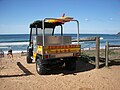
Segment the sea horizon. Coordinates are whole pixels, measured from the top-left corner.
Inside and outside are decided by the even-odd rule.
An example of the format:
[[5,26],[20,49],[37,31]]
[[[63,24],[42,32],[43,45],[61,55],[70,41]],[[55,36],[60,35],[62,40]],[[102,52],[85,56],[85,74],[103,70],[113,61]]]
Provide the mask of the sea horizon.
[[[17,52],[26,51],[27,49],[28,44],[29,46],[29,34],[3,34],[1,35],[0,33],[0,49],[1,49],[5,52],[7,52],[9,48],[7,47],[11,47],[13,50],[13,52]],[[99,36],[100,38],[100,48],[105,48],[105,46],[106,42],[109,42],[111,44],[116,44],[120,45],[120,36],[116,34],[80,34],[80,38],[84,38],[93,37]],[[88,42],[83,42],[79,43],[81,44],[81,49],[90,48],[95,47],[95,43],[94,41],[90,41]],[[65,34],[63,35],[68,35],[72,37],[72,39],[76,39],[77,35],[78,34]]]
[[[30,33],[0,33],[0,35],[22,35],[27,34],[28,35]],[[95,35],[99,34],[97,35],[102,34],[106,34],[113,35],[117,35],[119,33],[79,33],[82,34],[97,34]],[[76,33],[63,33],[66,34],[78,34]],[[59,34],[58,32],[57,34]]]

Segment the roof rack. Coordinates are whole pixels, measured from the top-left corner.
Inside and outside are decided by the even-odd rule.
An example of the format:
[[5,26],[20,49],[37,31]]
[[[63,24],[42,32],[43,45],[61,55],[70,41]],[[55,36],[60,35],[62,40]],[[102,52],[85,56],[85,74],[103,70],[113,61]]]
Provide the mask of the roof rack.
[[[45,18],[44,20],[44,24],[45,26],[43,27],[48,28],[55,28],[56,26],[60,26],[65,23],[68,22],[69,22],[74,19],[70,17],[64,17],[62,18]],[[35,21],[31,24],[30,23],[30,28],[41,28],[42,30],[42,20],[39,20]]]

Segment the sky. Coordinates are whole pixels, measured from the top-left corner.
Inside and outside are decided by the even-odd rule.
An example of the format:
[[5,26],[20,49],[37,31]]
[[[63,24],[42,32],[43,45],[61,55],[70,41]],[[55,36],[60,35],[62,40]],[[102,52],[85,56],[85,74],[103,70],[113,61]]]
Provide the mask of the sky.
[[[77,19],[80,23],[80,33],[83,34],[115,34],[119,32],[120,32],[120,0],[0,0],[0,34],[28,34],[29,32],[29,25],[36,20],[41,20],[48,17],[48,18],[61,17],[64,12],[66,16],[70,16],[75,18],[73,19]],[[68,23],[63,26],[65,26],[64,33],[76,33],[76,28],[75,23]]]

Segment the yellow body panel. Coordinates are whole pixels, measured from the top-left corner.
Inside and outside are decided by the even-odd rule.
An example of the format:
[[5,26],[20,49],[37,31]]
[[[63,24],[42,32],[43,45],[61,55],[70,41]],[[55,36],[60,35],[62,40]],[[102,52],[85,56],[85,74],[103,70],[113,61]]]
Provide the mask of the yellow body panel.
[[37,53],[42,54],[43,54],[43,46],[38,46],[37,49]]
[[[37,48],[37,52],[35,52],[37,53],[33,52],[33,57],[36,58],[36,54],[38,54],[45,55],[43,54],[52,55],[52,54],[57,55],[58,54],[64,56],[64,54],[67,55],[67,54],[64,53],[70,53],[70,55],[74,55],[72,54],[75,53],[79,53],[80,51],[80,45],[58,45],[60,46],[57,45],[55,46],[38,46]],[[68,56],[69,56],[69,55],[68,55]]]
[[45,46],[44,49],[44,54],[50,54],[61,53],[74,52],[79,52],[80,50],[80,45],[65,45],[61,46]]
[[33,58],[36,59],[36,54],[37,53],[33,52]]
[[36,57],[37,53],[40,54],[44,54],[42,53],[43,47],[44,46],[39,46],[37,47],[37,51],[38,52],[35,52],[33,50],[33,58],[36,59]]

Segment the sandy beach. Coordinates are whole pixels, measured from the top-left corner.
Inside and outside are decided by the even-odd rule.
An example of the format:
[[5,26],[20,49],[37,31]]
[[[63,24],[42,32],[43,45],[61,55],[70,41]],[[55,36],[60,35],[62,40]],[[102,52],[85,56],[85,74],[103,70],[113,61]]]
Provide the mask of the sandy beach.
[[[21,55],[19,52],[18,54],[14,54],[14,57],[12,58],[8,58],[5,54],[5,57],[4,58],[0,58],[0,90],[119,90],[120,88],[120,61],[118,65],[116,64],[109,65],[111,66],[107,68],[106,67],[102,67],[99,69],[94,69],[95,66],[92,64],[88,63],[85,61],[77,61],[77,67],[76,71],[68,71],[63,68],[60,68],[52,71],[51,74],[47,75],[38,75],[35,69],[35,62],[34,62],[31,64],[27,64],[26,61],[26,56],[21,56]],[[116,56],[118,56],[118,61],[120,57],[120,54]]]
[[[0,62],[0,90],[120,90],[120,0],[58,0],[0,0]],[[12,57],[8,57],[9,54]],[[75,71],[69,71],[73,69]]]

